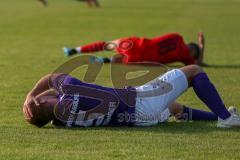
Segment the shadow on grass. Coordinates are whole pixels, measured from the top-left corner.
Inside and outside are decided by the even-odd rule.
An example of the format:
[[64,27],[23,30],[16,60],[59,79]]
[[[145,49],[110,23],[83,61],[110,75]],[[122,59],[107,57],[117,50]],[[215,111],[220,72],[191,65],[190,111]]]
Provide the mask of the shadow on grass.
[[[150,127],[85,127],[65,128],[55,128],[58,129],[64,129],[74,131],[102,131],[100,130],[115,132],[123,131],[128,132],[143,132],[170,133],[174,134],[175,133],[182,133],[197,134],[213,132],[217,131],[226,132],[232,131],[235,132],[239,132],[240,128],[217,128],[216,126],[216,122],[199,121],[197,122],[172,122],[162,123],[158,125]],[[52,129],[55,127],[49,126],[45,127],[43,128],[45,129]]]
[[[217,65],[219,64],[214,64],[212,65],[208,64],[204,66],[202,66],[200,67],[207,68],[222,69],[240,69],[240,63],[239,65],[237,64],[232,64],[234,65],[229,64],[223,65],[221,64]],[[185,66],[182,65],[174,64],[170,65],[172,64],[168,65],[169,68],[180,68]]]
[[204,66],[207,68],[222,69],[240,69],[240,65],[234,64],[236,65],[212,65]]

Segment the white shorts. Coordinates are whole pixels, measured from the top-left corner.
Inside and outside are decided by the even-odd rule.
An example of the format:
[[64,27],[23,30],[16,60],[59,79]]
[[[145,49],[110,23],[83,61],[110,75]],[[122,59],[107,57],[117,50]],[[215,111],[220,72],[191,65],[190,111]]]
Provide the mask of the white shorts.
[[170,115],[169,109],[168,108],[183,92],[187,90],[188,86],[188,82],[186,77],[185,75],[181,70],[177,69],[172,69],[174,70],[169,71],[161,76],[141,86],[137,87],[136,88],[137,93],[136,104],[136,121],[135,125],[138,126],[150,126],[158,124],[158,123],[167,121]]

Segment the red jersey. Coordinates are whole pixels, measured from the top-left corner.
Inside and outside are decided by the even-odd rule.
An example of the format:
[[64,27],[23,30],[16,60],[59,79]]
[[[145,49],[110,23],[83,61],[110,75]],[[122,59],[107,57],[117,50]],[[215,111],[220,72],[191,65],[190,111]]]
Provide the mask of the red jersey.
[[123,38],[116,41],[118,45],[117,49],[115,50],[117,53],[125,55],[124,63],[135,62],[145,62],[143,61],[162,63],[164,64],[178,61],[188,65],[189,64],[194,64],[195,62],[194,58],[190,55],[189,50],[183,39],[179,34],[176,34],[172,33],[174,34],[169,34],[151,39],[141,38],[135,37]]

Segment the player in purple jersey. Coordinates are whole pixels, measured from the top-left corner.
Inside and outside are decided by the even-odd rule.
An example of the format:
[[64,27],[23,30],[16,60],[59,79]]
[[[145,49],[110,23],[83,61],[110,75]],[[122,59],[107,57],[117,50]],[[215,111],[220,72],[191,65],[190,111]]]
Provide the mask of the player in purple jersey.
[[[214,86],[210,81],[207,75],[199,66],[194,65],[190,65],[178,69],[174,69],[166,73],[150,82],[138,87],[131,87],[123,89],[118,89],[103,87],[98,85],[81,82],[77,79],[65,74],[49,74],[40,79],[31,91],[27,95],[23,108],[25,119],[30,123],[39,127],[43,126],[51,121],[57,126],[73,127],[76,126],[98,126],[102,125],[127,126],[150,126],[167,121],[170,115],[180,118],[189,118],[192,120],[218,120],[217,126],[226,128],[233,127],[240,127],[240,119],[235,108],[227,110],[217,91]],[[192,87],[196,94],[206,105],[212,112],[208,112],[190,108],[174,101],[190,87]]]

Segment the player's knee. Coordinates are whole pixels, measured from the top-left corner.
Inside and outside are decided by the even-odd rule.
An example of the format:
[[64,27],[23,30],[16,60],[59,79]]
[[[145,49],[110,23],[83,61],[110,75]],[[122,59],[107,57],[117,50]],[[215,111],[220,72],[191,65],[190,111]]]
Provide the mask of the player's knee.
[[189,81],[191,81],[192,78],[198,74],[204,72],[202,68],[200,66],[196,65],[190,65],[186,66],[181,68],[181,69],[184,73]]
[[194,76],[200,73],[204,72],[202,68],[198,65],[190,65],[189,67],[191,71],[192,75],[193,76]]

